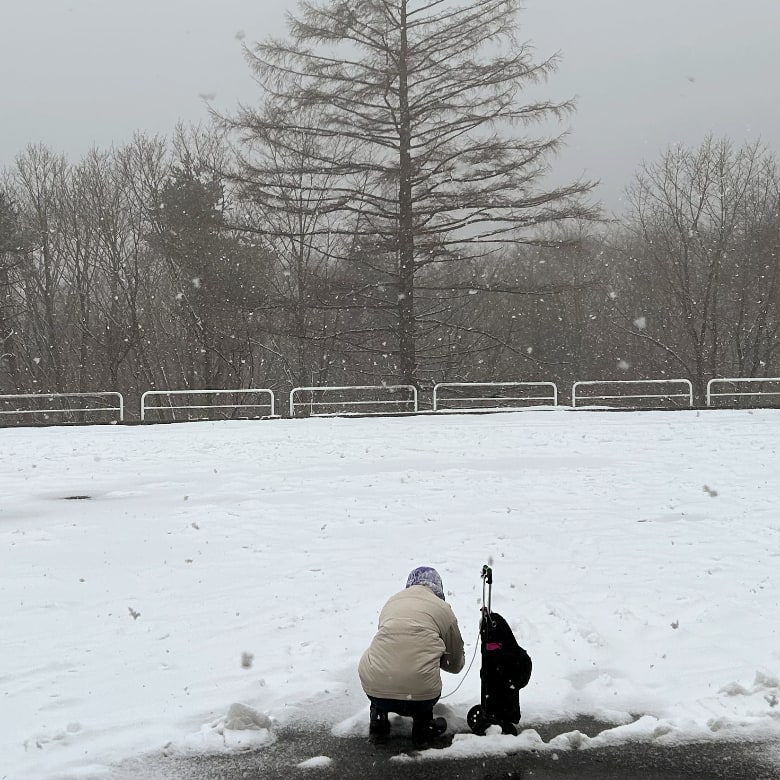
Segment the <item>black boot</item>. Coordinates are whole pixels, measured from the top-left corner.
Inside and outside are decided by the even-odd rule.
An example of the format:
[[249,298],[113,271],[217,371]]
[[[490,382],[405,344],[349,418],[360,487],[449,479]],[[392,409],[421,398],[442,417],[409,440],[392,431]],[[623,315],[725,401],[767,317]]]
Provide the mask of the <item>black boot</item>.
[[416,747],[422,747],[430,744],[438,737],[445,733],[447,726],[446,720],[442,717],[433,718],[432,713],[424,716],[420,716],[413,719],[412,736],[412,741]]
[[373,737],[387,736],[390,731],[390,724],[387,712],[379,710],[372,705],[370,708],[370,715],[369,734]]

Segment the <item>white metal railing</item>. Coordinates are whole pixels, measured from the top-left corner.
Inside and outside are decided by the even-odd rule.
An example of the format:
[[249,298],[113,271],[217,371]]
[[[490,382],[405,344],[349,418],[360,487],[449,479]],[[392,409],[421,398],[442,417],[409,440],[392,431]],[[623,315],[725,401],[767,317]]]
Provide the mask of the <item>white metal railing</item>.
[[[490,406],[472,407],[457,406],[456,410],[465,412],[469,411],[490,410],[514,407],[499,406],[497,402],[520,402],[524,406],[532,402],[550,403],[550,405],[557,406],[558,400],[558,394],[557,385],[552,382],[444,382],[434,385],[433,390],[432,407],[433,411],[440,411],[443,403],[463,404],[493,402]],[[480,389],[505,388],[520,388],[539,389],[544,388],[550,390],[546,395],[460,395],[440,397],[441,391],[454,390],[459,388],[469,391],[476,391]]]
[[[140,408],[140,421],[145,421],[147,411],[171,411],[175,418],[175,410],[205,410],[228,409],[269,409],[268,416],[275,416],[275,397],[272,390],[261,388],[214,390],[206,389],[170,390],[153,390],[144,392],[141,397]],[[169,404],[154,406],[147,404],[147,398],[151,398],[165,396],[170,398],[185,397],[196,395],[207,396],[221,396],[228,395],[254,395],[269,399],[261,403],[194,404]]]
[[[400,411],[418,412],[418,397],[417,388],[413,385],[372,385],[370,386],[332,386],[296,387],[290,392],[289,401],[289,416],[294,419],[296,412],[296,407],[308,407],[310,416],[325,416],[337,414],[345,414],[344,409],[350,410],[354,407],[358,409],[370,406],[411,405],[411,409],[404,409]],[[336,400],[314,400],[315,394],[326,395],[343,394],[353,392],[362,393],[371,392],[381,395],[406,392],[410,394],[410,398],[381,398],[369,399],[364,397],[351,400],[343,397]],[[310,396],[308,401],[296,401],[296,396],[307,392]],[[384,412],[356,411],[351,413],[370,414],[383,414]]]
[[[383,415],[393,411],[418,412],[418,391],[414,385],[354,385],[336,386],[296,387],[289,394],[289,416],[293,417],[305,407],[309,416],[329,416],[341,414]],[[555,382],[441,382],[432,387],[432,411],[470,411],[510,409],[543,404],[558,405],[559,393]],[[42,422],[89,423],[88,415],[112,413],[112,421],[125,422],[125,404],[121,392],[97,392],[0,394],[0,427],[11,417],[25,418],[46,417]],[[147,421],[150,411],[169,412],[175,419],[177,411],[258,410],[266,412],[262,416],[277,416],[274,391],[264,388],[243,389],[149,390],[141,396],[140,420]],[[694,403],[692,383],[686,379],[641,379],[637,380],[595,380],[574,382],[571,392],[571,408],[583,408],[586,402],[630,401],[683,399],[691,408]],[[711,407],[718,398],[780,398],[780,377],[724,377],[709,380],[706,387],[706,406]],[[176,399],[198,395],[215,398],[233,395],[232,403],[175,403]],[[167,404],[150,404],[150,398],[167,397]],[[586,388],[602,388],[600,393],[582,392]],[[660,393],[648,390],[666,385]],[[237,395],[247,400],[235,401]]]
[[685,392],[644,393],[590,394],[582,398],[582,400],[597,401],[661,398],[684,398],[688,400],[688,405],[692,407],[694,402],[692,383],[686,379],[664,379],[660,380],[616,380],[582,381],[575,382],[572,387],[571,404],[574,409],[577,405],[577,391],[579,387],[600,385],[606,387],[614,387],[648,385],[681,385],[686,388]]
[[741,391],[734,390],[726,392],[713,392],[712,387],[722,384],[740,385],[744,383],[748,384],[763,383],[777,383],[780,388],[780,377],[737,377],[733,378],[716,378],[708,381],[706,389],[706,405],[711,406],[712,398],[719,397],[733,397],[780,396],[780,389],[774,391],[759,390]]
[[[76,413],[103,412],[118,412],[118,422],[124,422],[124,400],[122,394],[118,392],[75,392],[71,393],[39,393],[0,395],[0,405],[13,401],[48,401],[50,407],[58,401],[65,401],[72,398],[86,399],[105,399],[112,398],[116,399],[116,406],[88,406],[81,404],[74,406],[56,406],[52,408],[26,408],[0,409],[0,415],[64,415]],[[0,417],[0,421],[4,418]]]

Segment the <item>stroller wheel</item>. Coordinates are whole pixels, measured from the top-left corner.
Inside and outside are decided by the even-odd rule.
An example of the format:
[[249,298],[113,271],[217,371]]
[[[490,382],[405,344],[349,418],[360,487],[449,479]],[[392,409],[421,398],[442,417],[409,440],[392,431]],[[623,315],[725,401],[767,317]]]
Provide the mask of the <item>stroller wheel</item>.
[[517,736],[517,729],[514,723],[508,722],[501,722],[500,725],[502,729],[502,734],[506,734],[514,736]]
[[483,716],[481,705],[476,705],[470,709],[467,715],[467,722],[469,727],[473,733],[479,736],[483,736],[486,730],[491,723],[491,721]]

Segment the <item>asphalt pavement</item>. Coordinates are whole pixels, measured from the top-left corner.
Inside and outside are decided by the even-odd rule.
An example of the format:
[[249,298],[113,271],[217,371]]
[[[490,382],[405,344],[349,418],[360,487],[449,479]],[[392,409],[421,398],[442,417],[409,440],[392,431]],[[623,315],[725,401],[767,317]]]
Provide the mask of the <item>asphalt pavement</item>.
[[[635,742],[619,746],[550,752],[525,751],[512,756],[495,756],[467,759],[418,760],[407,735],[394,736],[384,744],[375,744],[363,737],[333,737],[328,729],[322,727],[305,730],[281,729],[275,743],[261,749],[238,754],[189,757],[155,756],[126,762],[117,768],[116,780],[273,780],[277,778],[319,780],[656,780],[780,780],[780,742],[721,740],[661,746],[653,742]],[[557,734],[578,730],[584,733],[597,734],[601,726],[592,720],[549,724],[524,724],[525,728],[535,728],[546,742]],[[302,762],[326,755],[331,761],[325,766],[301,767]],[[397,761],[392,758],[403,752],[414,760]],[[427,750],[436,750],[447,745],[446,736],[442,742]]]

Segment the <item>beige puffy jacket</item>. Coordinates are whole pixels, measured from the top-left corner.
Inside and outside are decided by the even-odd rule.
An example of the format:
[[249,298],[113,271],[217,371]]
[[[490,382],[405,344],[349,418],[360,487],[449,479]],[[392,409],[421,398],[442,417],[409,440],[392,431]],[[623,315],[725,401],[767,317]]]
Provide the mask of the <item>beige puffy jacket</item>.
[[401,700],[425,700],[439,698],[442,688],[440,668],[452,673],[458,673],[464,666],[464,644],[454,612],[448,604],[423,585],[414,585],[392,596],[380,612],[378,630],[370,645],[361,658],[358,670],[362,686],[366,694],[374,697]]

